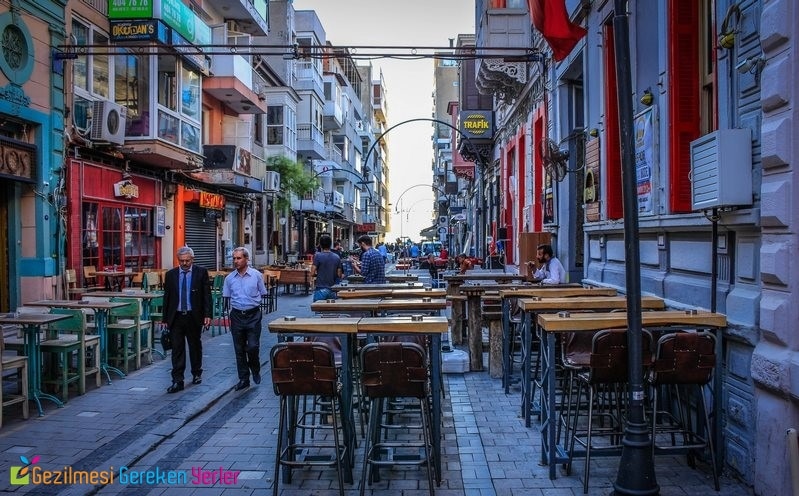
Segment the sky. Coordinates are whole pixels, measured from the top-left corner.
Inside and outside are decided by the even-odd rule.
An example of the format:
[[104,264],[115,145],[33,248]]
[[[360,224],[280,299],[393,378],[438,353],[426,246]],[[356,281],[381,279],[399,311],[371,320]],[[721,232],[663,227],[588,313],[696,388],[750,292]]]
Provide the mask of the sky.
[[[331,44],[338,46],[363,45],[396,46],[422,46],[449,47],[449,38],[456,38],[459,33],[474,33],[474,0],[293,0],[295,10],[315,10]],[[392,214],[391,231],[385,238],[391,241],[400,236],[407,236],[416,241],[420,240],[419,231],[432,225],[433,189],[415,185],[432,183],[432,122],[419,121],[401,125],[386,134],[389,145],[389,182]],[[387,105],[387,127],[415,118],[431,118],[434,84],[433,75],[434,61],[430,59],[408,61],[387,59],[371,61],[373,65],[382,69],[386,85]]]

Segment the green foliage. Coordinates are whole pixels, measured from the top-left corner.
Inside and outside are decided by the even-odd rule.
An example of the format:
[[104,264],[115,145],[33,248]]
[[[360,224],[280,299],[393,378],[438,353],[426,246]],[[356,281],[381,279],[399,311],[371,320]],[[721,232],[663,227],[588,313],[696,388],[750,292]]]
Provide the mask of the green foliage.
[[305,169],[302,163],[290,159],[282,155],[280,156],[271,156],[267,158],[267,169],[275,171],[280,174],[281,184],[281,194],[276,199],[276,205],[279,211],[287,210],[290,206],[290,194],[292,193],[300,197],[310,192],[319,187],[320,183],[317,177]]

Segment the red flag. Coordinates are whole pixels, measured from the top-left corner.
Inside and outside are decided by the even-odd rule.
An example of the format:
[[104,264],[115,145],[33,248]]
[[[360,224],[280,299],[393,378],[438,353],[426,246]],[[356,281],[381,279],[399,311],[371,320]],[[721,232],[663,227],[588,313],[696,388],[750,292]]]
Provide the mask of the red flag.
[[527,0],[534,27],[539,31],[552,49],[554,60],[559,61],[567,57],[577,43],[588,32],[584,28],[571,22],[566,9],[565,0]]

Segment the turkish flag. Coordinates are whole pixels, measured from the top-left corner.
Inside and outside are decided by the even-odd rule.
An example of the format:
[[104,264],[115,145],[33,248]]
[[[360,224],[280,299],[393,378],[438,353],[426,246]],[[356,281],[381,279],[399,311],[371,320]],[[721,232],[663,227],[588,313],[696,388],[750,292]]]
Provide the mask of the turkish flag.
[[577,43],[588,32],[584,28],[571,22],[566,9],[565,0],[527,0],[534,27],[539,31],[552,49],[554,60],[559,61],[567,57]]

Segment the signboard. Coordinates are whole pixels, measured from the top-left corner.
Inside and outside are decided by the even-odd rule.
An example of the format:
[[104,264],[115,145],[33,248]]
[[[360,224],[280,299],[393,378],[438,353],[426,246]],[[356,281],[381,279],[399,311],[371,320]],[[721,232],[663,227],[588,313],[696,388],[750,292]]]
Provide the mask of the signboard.
[[364,223],[362,224],[354,226],[356,227],[356,232],[358,232],[362,233],[367,232],[376,231],[376,227],[375,223]]
[[164,237],[166,234],[166,207],[162,206],[156,206],[155,211],[154,236],[157,237]]
[[114,190],[114,195],[117,197],[123,197],[127,199],[134,199],[139,197],[139,187],[133,183],[131,179],[125,179],[122,181],[113,184]]
[[470,139],[491,140],[494,134],[493,112],[482,110],[464,110],[459,113],[459,129],[461,133]]
[[117,20],[111,21],[111,41],[160,41],[158,40],[166,41],[165,35],[162,39],[159,35],[167,29],[157,20],[149,19],[143,19],[141,20]]
[[200,191],[199,195],[199,203],[200,207],[211,209],[220,210],[224,209],[225,205],[225,197],[221,195],[208,192],[204,191]]
[[196,45],[205,45],[211,43],[211,28],[207,25],[186,5],[179,0],[108,0],[108,19],[132,19],[136,20],[147,19],[161,19],[189,42]]
[[26,143],[14,141],[8,138],[0,138],[0,177],[27,182],[34,182],[35,178],[36,160],[35,147]]
[[636,115],[634,121],[635,145],[635,159],[638,209],[639,214],[653,214],[653,174],[655,170],[655,143],[654,120],[654,106]]

